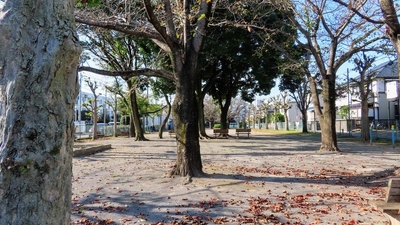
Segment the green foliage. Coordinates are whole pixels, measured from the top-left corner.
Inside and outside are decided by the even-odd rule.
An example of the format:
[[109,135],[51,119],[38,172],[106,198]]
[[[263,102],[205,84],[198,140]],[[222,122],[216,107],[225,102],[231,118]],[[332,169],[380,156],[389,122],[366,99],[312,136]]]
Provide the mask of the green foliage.
[[270,122],[274,122],[276,117],[276,121],[279,122],[285,122],[285,120],[284,115],[279,112],[275,115],[276,114],[269,114],[270,116],[269,115]]
[[118,109],[118,114],[122,115],[123,116],[129,116],[130,112],[129,104],[128,106],[125,101],[121,98],[118,99],[118,105],[117,103]]
[[[274,79],[279,75],[278,67],[282,56],[281,52],[265,44],[263,33],[250,28],[246,29],[239,27],[226,25],[209,27],[204,44],[203,53],[199,61],[199,67],[203,76],[203,80],[215,81],[209,93],[216,99],[221,99],[220,101],[235,97],[239,94],[242,99],[246,101],[250,101],[254,100],[256,94],[269,94],[271,89],[275,86]],[[287,30],[291,30],[289,25],[281,22],[287,20],[283,14],[267,6],[260,7],[256,4],[249,3],[247,4],[236,4],[234,13],[224,8],[217,9],[213,15],[213,19],[216,20],[223,18],[227,21],[236,17],[251,24],[256,24],[262,27],[273,29],[277,28]],[[275,34],[270,34],[271,41],[277,43],[282,43],[290,40],[286,37],[275,32]]]
[[214,129],[220,129],[221,128],[221,124],[217,123],[215,124],[214,125]]
[[144,115],[148,115],[156,112],[160,110],[163,106],[159,104],[150,103],[149,95],[148,97],[147,94],[138,94],[137,98],[137,102],[139,109],[139,114]]
[[126,116],[122,116],[120,120],[120,124],[123,125],[129,125],[130,123],[130,116],[128,115],[124,115]]
[[343,119],[347,118],[349,113],[349,108],[351,108],[347,105],[343,106],[341,106],[339,110],[339,114],[342,119]]
[[150,80],[150,85],[152,86],[153,96],[159,98],[164,97],[175,93],[175,84],[173,81],[161,78],[158,78]]

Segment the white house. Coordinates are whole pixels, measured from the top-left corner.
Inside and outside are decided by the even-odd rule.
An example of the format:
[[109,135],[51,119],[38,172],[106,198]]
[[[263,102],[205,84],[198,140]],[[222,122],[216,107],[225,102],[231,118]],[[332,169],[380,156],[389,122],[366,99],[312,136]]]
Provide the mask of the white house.
[[[393,120],[398,119],[399,112],[398,101],[398,82],[399,78],[397,65],[397,61],[388,61],[377,66],[371,69],[366,75],[375,76],[375,77],[370,87],[371,89],[371,93],[369,103],[370,108],[369,113],[370,120]],[[350,83],[350,93],[343,95],[343,97],[337,99],[336,104],[338,108],[345,105],[350,106],[350,119],[354,119],[358,120],[361,119],[361,106],[359,93],[358,89],[355,85]]]

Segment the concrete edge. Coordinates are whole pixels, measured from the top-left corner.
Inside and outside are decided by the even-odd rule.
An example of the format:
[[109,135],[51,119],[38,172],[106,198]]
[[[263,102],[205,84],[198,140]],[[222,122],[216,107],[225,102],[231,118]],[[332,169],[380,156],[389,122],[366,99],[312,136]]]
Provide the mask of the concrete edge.
[[99,145],[87,147],[83,147],[79,149],[73,151],[73,157],[85,156],[93,154],[99,152],[111,149],[111,144],[106,144],[108,145]]

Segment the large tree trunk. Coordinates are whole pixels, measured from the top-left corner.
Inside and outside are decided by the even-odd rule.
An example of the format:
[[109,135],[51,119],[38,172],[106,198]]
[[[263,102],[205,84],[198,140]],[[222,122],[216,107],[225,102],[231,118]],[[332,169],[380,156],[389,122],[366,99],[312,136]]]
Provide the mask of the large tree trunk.
[[76,71],[80,50],[75,32],[73,13],[74,1],[66,0],[45,1],[41,0],[5,1],[4,9],[0,8],[0,147],[0,224],[24,225],[28,224],[59,225],[70,225],[70,220],[72,152],[74,136],[74,103],[78,92]]
[[[202,168],[202,164],[200,151],[197,106],[196,98],[193,89],[193,84],[190,73],[191,69],[184,68],[177,71],[176,95],[172,107],[177,142],[177,159],[176,164],[171,173],[171,175],[178,175],[190,177],[194,176],[198,177],[204,175]],[[189,62],[185,65],[188,66]]]
[[322,92],[324,105],[323,106],[323,116],[319,116],[321,128],[321,146],[320,151],[340,151],[337,145],[336,128],[336,119],[335,96],[335,82],[334,75],[329,75],[327,79],[323,79],[323,88]]

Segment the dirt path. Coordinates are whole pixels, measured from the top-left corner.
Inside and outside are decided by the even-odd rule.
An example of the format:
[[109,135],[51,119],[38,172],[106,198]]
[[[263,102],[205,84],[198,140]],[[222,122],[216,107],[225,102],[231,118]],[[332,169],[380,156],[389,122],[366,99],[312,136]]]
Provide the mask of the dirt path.
[[320,141],[317,137],[276,136],[253,132],[250,139],[223,139],[201,140],[201,147],[204,170],[208,175],[204,178],[194,178],[192,183],[184,185],[182,177],[170,178],[166,176],[176,159],[174,138],[167,136],[161,140],[154,134],[146,135],[150,142],[137,142],[127,138],[114,138],[95,141],[113,145],[113,149],[90,156],[73,158],[73,205],[71,221],[75,224],[265,224],[365,224],[378,225],[389,224],[384,215],[367,204],[367,200],[383,199],[388,175],[399,165],[400,150],[381,145],[373,146],[339,140],[339,146],[344,153],[339,154],[315,152],[320,146]]

